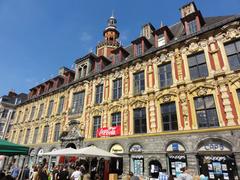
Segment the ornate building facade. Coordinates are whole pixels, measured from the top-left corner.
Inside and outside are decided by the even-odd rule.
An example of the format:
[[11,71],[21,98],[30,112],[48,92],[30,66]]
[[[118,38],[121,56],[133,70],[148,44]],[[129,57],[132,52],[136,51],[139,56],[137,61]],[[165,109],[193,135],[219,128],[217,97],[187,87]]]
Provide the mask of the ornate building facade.
[[121,37],[116,25],[117,21],[113,16],[108,20],[108,24],[103,33],[105,39],[97,45],[96,54],[90,53],[75,61],[75,72],[66,68],[61,68],[58,76],[31,89],[28,100],[18,106],[16,119],[11,134],[11,140],[16,143],[25,144],[32,147],[29,163],[41,162],[43,157],[35,155],[63,147],[73,147],[78,148],[91,145],[119,154],[123,157],[119,162],[120,166],[110,165],[110,172],[126,173],[130,170],[139,175],[156,177],[160,169],[167,169],[169,173],[175,176],[179,174],[180,167],[186,166],[196,173],[207,173],[210,179],[220,176],[231,179],[238,175],[240,170],[240,110],[240,80],[239,76],[240,62],[240,15],[209,17],[204,17],[193,2],[181,7],[181,21],[171,26],[162,26],[157,29],[150,23],[142,26],[142,36],[132,41],[130,46],[124,47],[117,40]]

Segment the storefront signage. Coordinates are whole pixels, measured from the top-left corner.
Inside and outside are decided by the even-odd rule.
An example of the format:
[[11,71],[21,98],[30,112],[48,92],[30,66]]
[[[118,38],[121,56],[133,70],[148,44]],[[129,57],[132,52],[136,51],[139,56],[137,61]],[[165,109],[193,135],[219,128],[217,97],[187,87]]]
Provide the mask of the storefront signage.
[[123,153],[124,152],[122,146],[118,144],[116,144],[112,146],[110,150],[110,152],[116,154]]
[[104,137],[117,136],[121,135],[121,126],[114,126],[116,127],[104,128],[98,128],[97,131],[97,137]]
[[221,143],[207,143],[209,144],[205,144],[199,148],[199,151],[230,151],[230,149],[223,144]]
[[172,159],[181,160],[185,159],[185,155],[169,155],[169,158]]
[[224,156],[204,156],[205,161],[206,160],[219,161],[225,161],[226,159],[226,157]]
[[129,151],[132,152],[138,152],[138,153],[143,151],[143,149],[141,145],[137,144],[136,144],[132,146]]

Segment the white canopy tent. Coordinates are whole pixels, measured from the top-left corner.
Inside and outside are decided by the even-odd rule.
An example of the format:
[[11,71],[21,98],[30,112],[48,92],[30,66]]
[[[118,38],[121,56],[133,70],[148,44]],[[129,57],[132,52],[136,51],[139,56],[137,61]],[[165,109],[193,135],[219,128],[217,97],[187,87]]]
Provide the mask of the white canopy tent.
[[102,149],[98,148],[95,146],[88,146],[90,147],[80,148],[82,149],[77,149],[77,150],[70,153],[69,154],[78,156],[83,157],[121,157],[117,155],[116,155]]
[[43,153],[42,152],[41,156],[74,156],[71,154],[76,153],[77,150],[72,148],[63,148],[65,149],[61,149],[49,152]]

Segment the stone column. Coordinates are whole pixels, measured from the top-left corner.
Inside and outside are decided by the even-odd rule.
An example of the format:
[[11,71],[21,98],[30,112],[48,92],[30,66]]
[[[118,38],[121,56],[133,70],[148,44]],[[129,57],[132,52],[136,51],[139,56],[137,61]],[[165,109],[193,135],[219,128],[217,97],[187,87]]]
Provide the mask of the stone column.
[[196,153],[186,153],[187,159],[187,163],[188,169],[196,175],[199,174],[198,162],[197,160]]
[[150,94],[149,97],[149,124],[150,122],[149,126],[149,129],[151,133],[153,133],[157,132],[157,124],[156,111],[155,102],[155,98],[154,94]]
[[122,155],[123,159],[123,174],[128,174],[130,169],[130,162],[129,155],[128,154],[124,154]]
[[234,153],[237,170],[238,175],[240,178],[240,152],[236,152]]

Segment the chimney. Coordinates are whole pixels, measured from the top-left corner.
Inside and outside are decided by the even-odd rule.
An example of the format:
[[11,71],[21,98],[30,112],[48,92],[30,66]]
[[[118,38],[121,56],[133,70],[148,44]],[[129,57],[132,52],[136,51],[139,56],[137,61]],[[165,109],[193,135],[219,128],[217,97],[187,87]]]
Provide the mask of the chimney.
[[152,37],[153,30],[154,32],[155,30],[154,26],[150,23],[148,23],[142,26],[141,36],[145,36],[148,40],[149,39]]

